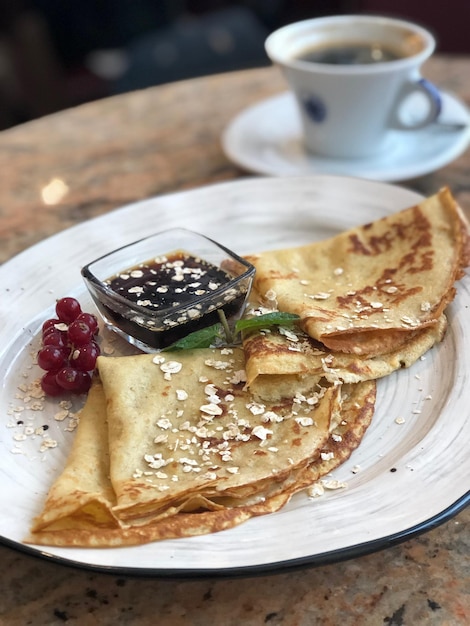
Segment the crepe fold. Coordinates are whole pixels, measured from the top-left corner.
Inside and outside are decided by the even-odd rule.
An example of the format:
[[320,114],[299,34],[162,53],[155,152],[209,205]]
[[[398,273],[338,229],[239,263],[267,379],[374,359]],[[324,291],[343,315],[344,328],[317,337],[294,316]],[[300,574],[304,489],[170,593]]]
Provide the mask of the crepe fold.
[[455,282],[461,278],[470,260],[469,225],[448,188],[414,206],[365,225],[344,232],[330,239],[298,247],[269,251],[246,257],[256,267],[255,288],[268,306],[300,315],[302,327],[308,335],[331,351],[370,357],[390,353],[419,335],[425,328],[440,324],[443,312],[455,295]]
[[[324,384],[325,380],[331,383],[339,382],[352,384],[382,378],[397,370],[410,367],[422,356],[443,339],[447,328],[447,318],[443,313],[435,324],[424,328],[410,337],[406,344],[401,345],[387,353],[374,356],[350,354],[329,350],[297,327],[273,327],[245,332],[243,339],[246,361],[247,384],[252,394],[260,400],[275,401],[289,395],[295,388],[299,393],[308,390],[312,384]],[[251,308],[252,313],[256,312],[257,308]]]
[[35,519],[27,542],[46,545],[96,547],[114,547],[215,532],[236,526],[251,517],[278,511],[298,491],[310,485],[347,458],[360,442],[372,418],[375,402],[375,383],[371,380],[362,384],[313,386],[306,395],[295,391],[281,402],[257,402],[246,388],[244,351],[240,349],[204,349],[191,352],[180,352],[130,357],[100,357],[98,361],[99,376],[95,379],[81,414],[76,436],[65,468],[50,489],[42,511]]

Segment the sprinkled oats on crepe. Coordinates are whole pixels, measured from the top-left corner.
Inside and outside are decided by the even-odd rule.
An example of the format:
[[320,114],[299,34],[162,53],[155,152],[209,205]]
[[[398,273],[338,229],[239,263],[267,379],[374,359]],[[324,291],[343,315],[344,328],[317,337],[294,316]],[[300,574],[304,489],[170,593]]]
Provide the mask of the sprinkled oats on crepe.
[[[319,478],[345,459],[359,443],[372,417],[375,399],[375,384],[314,386],[308,395],[297,393],[279,403],[258,403],[246,390],[240,370],[244,368],[244,355],[242,349],[234,349],[229,357],[217,350],[204,349],[191,353],[166,353],[165,359],[148,355],[99,359],[100,380],[95,380],[82,413],[75,440],[67,465],[50,490],[42,513],[35,519],[29,543],[77,546],[117,546],[212,532],[232,527],[251,517],[272,512],[285,505],[293,494]],[[164,364],[180,362],[181,368],[171,367],[171,376]]]
[[284,329],[282,326],[245,332],[243,336],[243,345],[246,361],[247,383],[251,393],[259,399],[273,401],[290,394],[293,388],[301,392],[316,382],[320,384],[323,379],[331,383],[337,382],[354,383],[382,378],[399,369],[409,367],[443,338],[447,327],[447,318],[442,314],[437,323],[426,327],[409,337],[408,341],[387,353],[374,356],[360,355],[329,350],[300,329]]
[[247,257],[256,268],[255,287],[261,297],[282,311],[299,314],[303,328],[308,335],[332,351],[371,356],[388,353],[407,343],[426,327],[438,324],[446,306],[455,297],[455,282],[460,279],[470,260],[469,225],[450,191],[446,187],[437,194],[414,206],[371,223],[344,232],[330,239],[299,247],[265,252]]

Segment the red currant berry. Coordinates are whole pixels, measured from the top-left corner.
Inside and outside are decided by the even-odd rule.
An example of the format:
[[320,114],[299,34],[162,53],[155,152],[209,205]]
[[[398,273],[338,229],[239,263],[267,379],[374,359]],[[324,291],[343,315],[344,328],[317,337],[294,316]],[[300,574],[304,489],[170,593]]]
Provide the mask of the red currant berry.
[[81,312],[81,307],[79,302],[75,298],[69,297],[65,297],[58,300],[56,304],[56,313],[60,321],[64,322],[69,324],[75,320]]
[[95,367],[97,358],[100,352],[99,348],[95,342],[90,343],[76,348],[73,352],[70,364],[78,370],[86,372],[93,371]]
[[42,326],[42,331],[43,337],[49,330],[53,329],[56,330],[56,325],[61,324],[61,321],[58,319],[54,319],[52,318],[45,321]]
[[81,321],[87,324],[92,331],[94,335],[98,334],[99,330],[97,317],[93,314],[85,312],[82,312],[76,319],[76,321]]
[[93,337],[93,333],[89,326],[83,321],[76,320],[71,323],[68,329],[68,337],[71,343],[76,346],[81,346],[90,343]]
[[42,342],[43,346],[50,345],[54,345],[61,348],[66,348],[67,342],[67,335],[61,331],[54,329],[49,329],[43,337]]
[[79,374],[78,370],[69,366],[65,366],[56,373],[56,381],[59,386],[65,390],[70,391],[74,391],[76,388],[79,381]]
[[80,371],[77,379],[77,385],[74,391],[79,394],[88,392],[91,386],[92,379],[90,375],[86,372]]
[[63,349],[55,345],[46,345],[39,350],[37,357],[38,364],[40,368],[46,371],[56,371],[62,367],[67,361],[67,356]]
[[65,390],[75,393],[82,393],[87,392],[91,384],[91,376],[85,372],[82,372],[73,367],[67,366],[58,371],[56,375],[56,381],[59,386]]
[[40,382],[41,387],[45,394],[51,396],[56,396],[60,395],[64,392],[63,388],[58,385],[56,381],[56,376],[55,372],[48,372],[43,375]]

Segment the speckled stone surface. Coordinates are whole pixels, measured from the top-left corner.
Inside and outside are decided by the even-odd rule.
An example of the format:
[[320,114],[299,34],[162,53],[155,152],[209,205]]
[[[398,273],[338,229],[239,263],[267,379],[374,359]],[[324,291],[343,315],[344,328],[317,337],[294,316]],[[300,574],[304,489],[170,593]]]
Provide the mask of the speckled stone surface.
[[[9,626],[75,624],[191,625],[250,626],[370,625],[407,626],[456,626],[470,624],[470,508],[437,528],[384,551],[342,563],[256,578],[188,580],[138,579],[72,569],[0,545],[0,623]],[[220,146],[220,133],[236,114],[252,103],[285,89],[285,83],[275,68],[266,68],[177,83],[96,102],[35,121],[0,133],[0,263],[40,240],[84,220],[142,198],[248,175],[225,159]],[[401,184],[428,195],[447,183],[464,208],[470,212],[470,150],[458,159],[435,173]],[[426,67],[426,76],[470,104],[470,58],[435,57]],[[62,201],[50,205],[43,201],[44,192],[55,178],[65,182]]]

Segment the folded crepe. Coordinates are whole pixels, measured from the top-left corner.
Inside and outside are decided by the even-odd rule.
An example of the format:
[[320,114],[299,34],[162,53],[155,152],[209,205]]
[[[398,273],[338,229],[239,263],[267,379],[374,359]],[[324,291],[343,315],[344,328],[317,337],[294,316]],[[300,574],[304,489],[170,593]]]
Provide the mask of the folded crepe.
[[[268,328],[245,331],[243,335],[243,346],[245,351],[247,383],[251,393],[259,400],[275,401],[282,399],[294,387],[300,392],[306,391],[314,383],[321,384],[325,380],[331,383],[337,382],[354,383],[382,378],[399,369],[408,368],[443,338],[447,327],[447,318],[442,314],[436,324],[424,328],[410,337],[408,341],[387,353],[374,356],[351,354],[328,350],[325,346],[313,339],[298,327],[273,326]],[[253,293],[249,315],[260,314],[267,311],[253,306]]]
[[310,389],[309,395],[299,394],[294,388],[291,398],[280,403],[257,403],[245,388],[243,350],[208,350],[129,357],[100,357],[98,363],[100,377],[95,379],[82,412],[75,439],[65,468],[51,487],[42,511],[35,519],[27,542],[45,545],[104,547],[138,544],[156,540],[204,534],[230,528],[250,518],[280,510],[297,491],[306,487],[346,459],[360,442],[372,418],[375,401],[375,382],[349,386],[338,384]]
[[245,388],[245,363],[243,350],[236,348],[221,350],[201,350],[132,357],[99,358],[98,367],[107,400],[107,409],[111,480],[117,499],[115,510],[123,520],[165,514],[169,507],[190,509],[194,496],[199,508],[201,496],[216,506],[221,496],[243,497],[259,489],[263,483],[281,478],[300,465],[304,465],[318,452],[328,436],[330,417],[339,412],[340,387],[311,389],[309,397],[300,397],[294,392],[280,404],[257,403]]
[[255,287],[265,302],[283,311],[299,314],[304,332],[330,350],[357,355],[375,356],[388,353],[404,345],[428,327],[439,324],[444,310],[455,294],[455,282],[461,278],[470,261],[470,246],[469,225],[450,191],[445,187],[435,195],[414,206],[371,223],[344,232],[330,239],[298,247],[264,252],[247,257],[256,268]]

